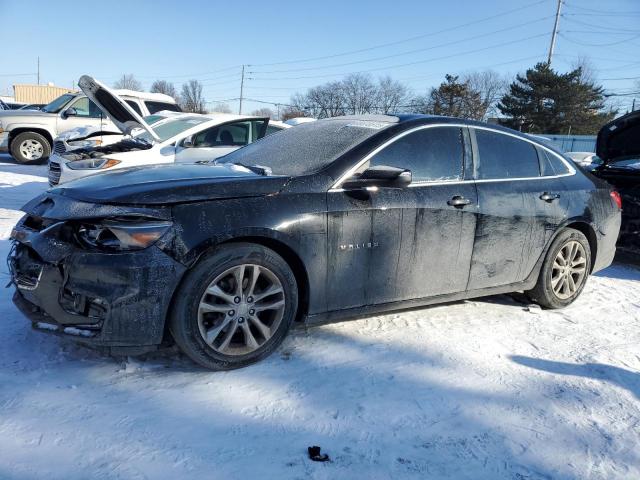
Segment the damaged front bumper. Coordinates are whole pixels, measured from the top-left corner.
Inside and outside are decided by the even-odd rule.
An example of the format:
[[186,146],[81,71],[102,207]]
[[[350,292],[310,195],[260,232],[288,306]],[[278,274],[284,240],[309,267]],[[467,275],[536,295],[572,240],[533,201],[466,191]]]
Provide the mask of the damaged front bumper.
[[[139,353],[153,349],[162,342],[165,322],[172,295],[186,267],[163,251],[163,245],[153,245],[143,250],[111,253],[88,251],[68,240],[63,232],[68,219],[60,220],[60,214],[68,200],[57,197],[53,208],[44,208],[58,214],[56,219],[47,218],[47,212],[38,212],[37,206],[23,218],[18,223],[12,233],[14,244],[8,259],[9,266],[16,289],[13,300],[18,309],[30,320],[36,329],[71,337],[84,344],[109,348],[113,352]],[[43,203],[51,202],[51,198],[44,198]]]

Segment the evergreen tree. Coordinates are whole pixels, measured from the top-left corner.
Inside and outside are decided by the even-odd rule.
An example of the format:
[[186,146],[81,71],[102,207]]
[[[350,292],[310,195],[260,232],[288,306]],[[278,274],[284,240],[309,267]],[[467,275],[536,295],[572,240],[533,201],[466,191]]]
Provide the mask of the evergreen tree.
[[507,117],[502,123],[514,129],[532,133],[565,134],[596,134],[601,126],[614,117],[616,111],[605,111],[604,89],[584,76],[580,67],[567,73],[561,74],[555,71],[546,63],[538,63],[535,67],[526,71],[525,75],[517,75],[516,80],[510,85],[509,92],[503,96],[497,108]]
[[486,106],[479,91],[473,89],[468,82],[458,82],[459,77],[447,74],[443,83],[437,88],[432,88],[428,96],[414,99],[414,103],[420,113],[449,116],[472,119],[482,119],[487,110]]

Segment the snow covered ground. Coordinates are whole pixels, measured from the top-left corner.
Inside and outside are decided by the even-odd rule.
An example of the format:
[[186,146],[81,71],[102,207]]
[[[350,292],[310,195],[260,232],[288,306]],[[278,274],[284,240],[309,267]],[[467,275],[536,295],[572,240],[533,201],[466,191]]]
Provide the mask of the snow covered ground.
[[[0,479],[141,479],[180,478],[353,479],[454,478],[459,479],[640,478],[640,270],[616,264],[591,279],[580,300],[564,311],[540,311],[506,295],[457,303],[293,332],[276,354],[258,365],[227,373],[207,373],[175,353],[128,360],[107,358],[58,338],[35,332],[10,302],[12,289],[0,289]],[[20,167],[0,156],[0,257],[7,256],[9,231],[20,215],[18,207],[46,187],[44,166]],[[329,464],[308,461],[306,447],[319,444],[332,458]],[[9,277],[2,261],[0,279],[5,284]]]

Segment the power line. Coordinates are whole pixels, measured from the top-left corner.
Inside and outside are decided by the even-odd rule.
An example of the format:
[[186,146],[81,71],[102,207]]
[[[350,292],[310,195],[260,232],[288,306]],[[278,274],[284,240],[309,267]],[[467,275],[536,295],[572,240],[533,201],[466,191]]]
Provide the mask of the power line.
[[312,75],[292,77],[271,78],[267,77],[263,78],[259,78],[259,80],[291,80],[311,78],[317,78],[339,76],[345,76],[350,74],[363,73],[367,73],[375,71],[386,70],[394,68],[398,68],[420,64],[467,55],[500,47],[507,45],[515,44],[549,35],[550,31],[544,33],[530,36],[507,42],[503,42],[480,48],[461,52],[453,54],[400,64],[391,65],[353,72],[346,72],[322,75]]
[[604,78],[601,80],[606,81],[613,81],[632,80],[636,80],[640,79],[640,76],[635,76],[637,77],[627,77],[609,78]]
[[301,59],[277,62],[257,64],[249,65],[252,67],[257,67],[281,65],[297,63],[303,63],[350,55],[387,47],[409,42],[420,39],[438,35],[451,31],[481,23],[527,9],[540,4],[548,2],[550,0],[541,0],[536,2],[500,13],[462,24],[408,38],[391,42],[380,44],[365,48],[343,52],[335,54]]
[[575,5],[572,3],[567,3],[567,6],[573,9],[576,9],[588,12],[592,12],[593,14],[616,15],[640,15],[640,11],[618,12],[607,10],[606,11]]
[[595,44],[582,42],[574,40],[561,33],[557,34],[564,39],[576,44],[584,46],[597,47],[605,47],[614,46],[619,44],[626,43],[637,38],[640,38],[640,33],[629,38],[614,42],[602,44]]
[[616,32],[638,33],[638,29],[622,29],[618,27],[613,26],[609,26],[602,24],[598,25],[585,22],[569,17],[566,19],[564,13],[561,17],[571,23],[574,23],[585,26],[598,29],[604,29],[602,28],[613,30]]
[[345,63],[293,69],[262,71],[251,71],[250,74],[261,74],[284,73],[319,70],[353,65],[388,59],[417,53],[466,42],[516,29],[554,17],[550,15],[520,24],[489,32],[464,38],[453,42],[450,41],[422,48],[389,55]]

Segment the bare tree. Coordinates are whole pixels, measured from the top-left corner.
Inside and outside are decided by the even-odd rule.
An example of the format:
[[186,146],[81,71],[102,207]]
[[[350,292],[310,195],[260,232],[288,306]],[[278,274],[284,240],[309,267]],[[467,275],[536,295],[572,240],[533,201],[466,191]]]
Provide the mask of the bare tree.
[[378,84],[376,98],[376,112],[387,114],[400,111],[404,105],[409,102],[410,94],[409,90],[405,85],[398,81],[394,80],[389,76],[387,76],[379,79]]
[[178,95],[174,84],[165,80],[157,80],[152,83],[151,87],[150,92],[156,93],[160,93],[168,95],[172,97],[177,101],[178,99]]
[[206,113],[205,106],[206,102],[203,95],[203,88],[201,83],[198,80],[192,79],[182,85],[181,98],[181,107],[185,112],[198,113]]
[[312,88],[305,94],[297,94],[292,97],[291,103],[295,109],[306,111],[312,116],[316,118],[324,118],[337,116],[345,114],[345,105],[343,91],[341,82],[329,82],[327,84]]
[[275,117],[275,113],[270,109],[265,107],[266,108],[262,108],[254,110],[254,111],[250,114],[254,116],[274,118]]
[[232,113],[232,111],[230,107],[227,103],[222,102],[218,102],[213,105],[212,112],[230,114],[228,113]]
[[281,120],[284,121],[288,120],[292,118],[307,117],[308,115],[306,111],[300,109],[293,106],[287,106],[281,113]]
[[377,94],[377,90],[369,75],[359,74],[351,74],[342,80],[341,87],[345,111],[350,114],[360,114],[371,113],[375,106]]
[[488,71],[471,72],[464,75],[462,79],[463,83],[467,84],[470,90],[479,93],[481,98],[482,109],[479,113],[479,119],[485,120],[490,116],[496,116],[498,112],[497,105],[499,101],[506,92],[509,86],[510,81],[505,77],[500,75],[494,71],[486,70]]
[[119,89],[127,89],[137,91],[143,91],[142,84],[135,78],[133,74],[123,74],[119,80],[114,83],[114,88]]

